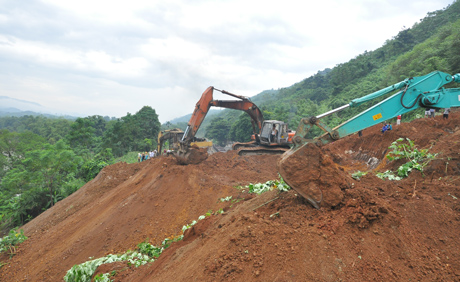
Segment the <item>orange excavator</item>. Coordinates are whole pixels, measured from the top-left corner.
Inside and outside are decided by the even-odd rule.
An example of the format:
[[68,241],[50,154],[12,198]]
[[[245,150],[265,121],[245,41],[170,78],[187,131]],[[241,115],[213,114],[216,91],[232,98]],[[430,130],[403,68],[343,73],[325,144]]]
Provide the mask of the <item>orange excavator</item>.
[[[251,118],[253,133],[252,141],[244,143],[236,143],[233,148],[238,150],[240,155],[255,154],[281,154],[288,150],[295,132],[289,132],[286,123],[279,121],[272,120],[264,121],[262,113],[258,107],[247,97],[234,94],[227,91],[217,89],[210,85],[203,93],[200,99],[196,104],[194,111],[180,142],[180,147],[175,156],[184,164],[190,163],[191,155],[193,155],[193,149],[191,145],[199,128],[211,107],[219,107],[245,111]],[[238,99],[239,100],[213,100],[213,90],[215,90]],[[272,135],[273,130],[276,134]]]

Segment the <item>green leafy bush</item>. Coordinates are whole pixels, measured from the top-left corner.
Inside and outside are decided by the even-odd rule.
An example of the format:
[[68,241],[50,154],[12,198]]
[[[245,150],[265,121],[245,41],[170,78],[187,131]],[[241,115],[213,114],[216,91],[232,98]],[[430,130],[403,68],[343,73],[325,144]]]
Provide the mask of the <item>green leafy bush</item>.
[[83,177],[85,181],[89,181],[96,177],[99,172],[106,166],[109,164],[103,160],[99,159],[91,159],[86,162],[81,169]]
[[24,234],[23,230],[21,228],[20,232],[16,232],[18,231],[12,229],[6,237],[0,238],[0,253],[5,252],[9,252],[10,256],[10,257],[14,255],[16,251],[15,246],[16,245],[25,241],[27,238]]
[[429,162],[435,158],[438,155],[429,153],[429,149],[417,149],[415,143],[408,138],[399,138],[388,147],[392,150],[386,155],[387,159],[391,161],[403,159],[407,159],[408,162],[400,166],[397,170],[397,177],[391,171],[387,171],[383,173],[377,173],[377,176],[382,179],[388,178],[390,180],[399,180],[402,178],[407,177],[410,172],[414,169],[421,171],[423,174],[423,169],[427,166]]

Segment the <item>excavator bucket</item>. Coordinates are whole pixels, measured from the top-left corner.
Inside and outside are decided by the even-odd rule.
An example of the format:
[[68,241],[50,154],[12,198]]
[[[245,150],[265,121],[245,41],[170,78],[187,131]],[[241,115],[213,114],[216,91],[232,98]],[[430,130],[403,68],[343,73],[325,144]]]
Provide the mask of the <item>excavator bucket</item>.
[[328,155],[324,153],[322,149],[313,143],[307,143],[294,150],[292,149],[283,154],[278,164],[278,170],[281,176],[287,184],[316,208],[319,209],[323,206],[332,207],[336,206],[341,203],[344,197],[342,190],[350,187],[348,182],[349,178],[331,159]]
[[195,146],[186,147],[188,148],[178,150],[174,155],[174,156],[179,164],[183,165],[194,164],[198,164],[207,159],[208,155],[207,152],[207,148],[199,148],[198,146],[194,145]]

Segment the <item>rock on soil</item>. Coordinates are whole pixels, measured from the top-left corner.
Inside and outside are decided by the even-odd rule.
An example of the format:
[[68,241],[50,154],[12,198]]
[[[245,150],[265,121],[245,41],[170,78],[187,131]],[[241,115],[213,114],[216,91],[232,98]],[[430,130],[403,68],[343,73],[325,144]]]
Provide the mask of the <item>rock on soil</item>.
[[[362,137],[351,135],[317,150],[320,173],[310,180],[319,187],[331,187],[336,195],[317,210],[293,190],[281,193],[274,191],[255,196],[234,187],[278,178],[276,164],[280,156],[239,156],[233,152],[213,154],[199,164],[186,166],[180,165],[170,156],[133,164],[118,163],[105,168],[98,176],[75,193],[22,227],[29,238],[19,246],[17,254],[10,260],[1,259],[8,264],[0,268],[0,281],[61,281],[67,270],[76,264],[111,253],[121,253],[146,240],[158,246],[164,238],[179,234],[183,225],[191,222],[210,210],[225,209],[224,214],[208,217],[195,225],[180,242],[175,243],[164,252],[157,261],[138,268],[125,268],[121,265],[105,265],[100,268],[105,271],[117,270],[116,281],[460,281],[460,202],[460,129],[460,112],[452,112],[447,122],[440,117],[403,123],[382,135],[378,126],[364,130]],[[381,180],[374,175],[378,171],[395,170],[402,162],[389,162],[385,159],[390,143],[401,137],[409,137],[420,148],[428,148],[438,156],[424,168],[424,172],[412,171],[408,177],[400,181]],[[229,195],[243,200],[233,204],[218,200]],[[350,174],[358,171],[369,172],[359,180],[353,179]],[[299,163],[297,168],[308,164]]]

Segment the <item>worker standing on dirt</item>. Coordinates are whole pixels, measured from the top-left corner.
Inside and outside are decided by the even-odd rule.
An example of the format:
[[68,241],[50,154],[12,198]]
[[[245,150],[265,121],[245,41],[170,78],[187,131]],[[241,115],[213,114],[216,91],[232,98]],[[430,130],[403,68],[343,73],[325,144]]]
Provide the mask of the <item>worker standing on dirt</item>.
[[448,119],[449,112],[450,114],[450,108],[446,108],[443,114],[443,119],[447,119],[446,120]]
[[271,138],[270,142],[275,142],[278,131],[277,132],[276,126],[277,125],[273,124],[273,128],[271,132]]
[[400,125],[401,121],[401,115],[398,115],[397,118],[397,125]]
[[430,117],[430,109],[425,109],[425,118],[428,117]]
[[434,118],[435,116],[435,109],[430,109],[430,118]]

